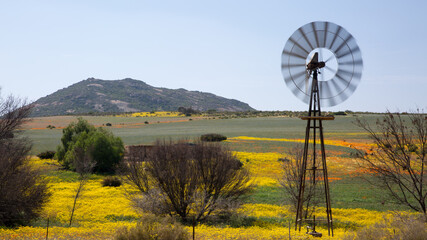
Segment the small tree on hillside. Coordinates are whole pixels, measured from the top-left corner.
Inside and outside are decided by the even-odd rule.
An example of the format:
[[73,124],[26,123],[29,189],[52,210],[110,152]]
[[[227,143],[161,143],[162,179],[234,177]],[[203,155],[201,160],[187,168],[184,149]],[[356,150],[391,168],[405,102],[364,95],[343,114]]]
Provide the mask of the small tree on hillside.
[[375,127],[371,127],[366,120],[361,119],[357,119],[356,125],[366,130],[373,141],[375,145],[372,155],[365,154],[361,154],[361,165],[367,172],[372,174],[378,180],[372,183],[388,191],[392,199],[396,200],[400,203],[405,205],[416,211],[422,212],[427,220],[426,206],[427,188],[427,170],[425,165],[427,164],[427,118],[426,114],[417,113],[413,113],[403,116],[398,113],[393,113],[387,112],[384,117],[376,122]]
[[218,143],[199,142],[192,144],[182,141],[174,142],[158,141],[142,162],[131,158],[124,167],[126,171],[128,180],[141,191],[141,196],[137,198],[136,205],[144,210],[159,214],[166,214],[177,215],[184,221],[194,220],[199,221],[210,215],[233,210],[239,203],[242,196],[251,190],[248,171],[242,165],[228,150]]
[[4,100],[0,98],[0,226],[11,226],[28,223],[31,220],[39,216],[41,209],[48,199],[49,195],[47,184],[40,175],[39,171],[29,165],[27,155],[31,149],[31,143],[26,139],[18,136],[17,130],[27,119],[33,106],[25,104],[25,102],[11,96]]

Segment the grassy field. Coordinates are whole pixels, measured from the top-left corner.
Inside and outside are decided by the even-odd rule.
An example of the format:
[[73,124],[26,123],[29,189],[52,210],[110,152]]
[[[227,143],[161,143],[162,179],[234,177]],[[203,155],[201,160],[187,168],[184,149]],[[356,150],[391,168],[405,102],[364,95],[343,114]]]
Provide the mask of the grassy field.
[[[294,214],[285,201],[284,191],[277,182],[281,175],[281,164],[279,160],[287,150],[303,140],[306,122],[298,118],[276,117],[229,119],[216,119],[205,117],[123,117],[104,116],[100,117],[83,117],[93,124],[104,128],[107,123],[113,124],[109,128],[115,135],[120,136],[126,145],[141,144],[150,144],[160,138],[196,138],[205,133],[218,133],[228,136],[226,144],[250,171],[257,186],[252,194],[248,196],[239,212],[245,221],[237,221],[222,225],[201,225],[197,227],[196,239],[276,239],[287,238],[290,230],[293,239],[306,239],[307,235],[288,228],[290,222],[294,221]],[[87,188],[83,194],[76,213],[76,221],[70,228],[66,223],[69,216],[69,209],[72,203],[73,190],[76,186],[77,174],[61,170],[55,160],[41,160],[33,159],[33,164],[45,169],[45,176],[50,179],[53,195],[50,202],[43,211],[43,218],[35,222],[31,226],[14,229],[0,229],[0,239],[45,239],[47,216],[51,223],[50,236],[56,239],[111,239],[117,227],[134,225],[139,215],[130,205],[129,201],[125,196],[125,187],[113,188],[102,187],[100,183],[104,176],[92,175]],[[393,203],[387,197],[386,192],[373,187],[360,177],[356,162],[352,155],[355,147],[365,150],[370,148],[370,143],[365,133],[353,124],[355,116],[343,116],[324,123],[328,164],[335,231],[334,239],[338,239],[350,231],[372,224],[386,216],[390,215],[389,211],[410,212],[406,207]],[[76,119],[76,117],[57,117],[37,118],[23,126],[22,134],[33,140],[33,154],[47,150],[54,150],[59,143],[63,128]],[[364,117],[372,123],[378,116],[370,115]],[[317,216],[321,217],[325,214],[320,207]],[[327,235],[327,231],[320,224],[319,230]],[[47,125],[54,125],[55,129],[46,129]]]
[[[303,138],[305,134],[305,128],[306,122],[298,118],[278,117],[245,118],[235,119],[215,119],[203,117],[124,117],[102,116],[83,117],[96,126],[109,128],[114,134],[121,137],[126,145],[143,144],[152,144],[156,139],[169,138],[195,138],[206,133],[218,133],[229,137],[245,136],[267,138],[285,138],[292,139]],[[36,153],[47,150],[54,150],[59,143],[62,135],[62,128],[66,127],[71,121],[76,121],[77,117],[69,116],[54,117],[34,118],[23,127],[23,134],[33,140],[33,152]],[[325,137],[326,139],[362,141],[366,140],[367,136],[363,131],[352,123],[355,118],[351,116],[341,116],[332,121],[324,121]],[[365,117],[371,122],[378,117],[374,115],[369,115]],[[49,125],[55,126],[54,130],[46,128]],[[112,127],[106,127],[106,123],[111,123]],[[237,145],[245,145],[240,143]],[[238,148],[243,146],[235,146]]]

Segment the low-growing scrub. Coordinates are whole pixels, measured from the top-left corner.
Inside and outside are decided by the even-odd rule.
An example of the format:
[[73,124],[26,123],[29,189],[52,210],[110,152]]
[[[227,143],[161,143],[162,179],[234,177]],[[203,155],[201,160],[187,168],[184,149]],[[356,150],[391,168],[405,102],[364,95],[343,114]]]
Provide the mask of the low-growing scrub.
[[39,157],[41,159],[53,159],[56,152],[54,151],[45,151],[40,153],[36,156]]
[[122,185],[122,181],[117,177],[113,176],[109,176],[105,178],[102,181],[102,185],[105,187],[118,187]]
[[387,218],[385,217],[382,221],[372,225],[367,226],[363,228],[356,232],[351,233],[344,236],[343,240],[376,240],[380,239],[397,240],[403,239],[408,240],[416,240],[427,239],[427,227],[425,222],[419,217],[418,218],[412,215],[404,214],[396,214],[391,217]]
[[205,134],[200,137],[201,141],[210,142],[218,142],[222,141],[227,140],[227,137],[223,135],[219,134],[209,133],[211,134]]
[[177,222],[172,218],[168,216],[166,217],[161,217],[150,214],[145,214],[137,224],[135,227],[123,227],[118,229],[116,233],[115,240],[149,240],[153,239],[172,240],[185,240],[189,239],[189,233],[185,229],[183,225]]

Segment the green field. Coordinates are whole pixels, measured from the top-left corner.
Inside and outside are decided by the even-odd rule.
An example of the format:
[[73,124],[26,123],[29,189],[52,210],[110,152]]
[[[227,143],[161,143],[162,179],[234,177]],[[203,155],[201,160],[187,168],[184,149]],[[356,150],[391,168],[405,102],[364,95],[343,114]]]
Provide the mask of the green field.
[[[96,126],[103,126],[110,129],[115,135],[120,136],[126,145],[145,144],[151,144],[157,139],[198,138],[201,134],[210,133],[218,133],[230,137],[244,136],[268,138],[303,138],[305,134],[305,128],[306,122],[298,118],[278,117],[243,118],[231,119],[213,119],[192,117],[164,118],[113,117],[107,116],[98,116],[94,117],[83,117]],[[62,134],[62,130],[58,128],[65,127],[70,121],[76,121],[76,117],[47,117],[45,118],[35,118],[24,127],[23,134],[28,137],[33,141],[33,153],[37,154],[39,152],[47,150],[55,150],[60,141]],[[347,140],[366,140],[367,136],[362,130],[353,124],[355,117],[351,116],[339,116],[333,121],[324,121],[324,131],[326,139]],[[362,116],[372,122],[379,116],[373,115]],[[241,146],[235,146],[231,145],[231,150],[238,150]],[[48,124],[56,127],[56,129],[47,129]],[[111,123],[112,127],[106,127],[105,123]],[[143,124],[146,120],[150,124]]]
[[[157,139],[176,139],[181,138],[194,139],[205,133],[217,133],[225,135],[229,138],[243,136],[262,138],[275,138],[300,139],[304,138],[306,121],[302,121],[298,118],[280,117],[239,118],[233,119],[219,119],[196,117],[145,118],[131,117],[92,116],[84,118],[94,125],[109,128],[116,136],[120,136],[126,145],[143,144],[151,144]],[[349,177],[344,173],[332,172],[333,177],[342,178],[330,184],[334,207],[343,208],[363,208],[383,211],[393,209],[407,209],[386,200],[384,192],[376,190],[364,180],[356,177]],[[69,122],[75,121],[77,117],[49,117],[34,119],[26,125],[23,134],[33,141],[33,153],[49,150],[55,150],[60,141],[62,130]],[[325,140],[341,140],[357,142],[368,142],[367,134],[354,124],[355,116],[339,116],[333,121],[324,121]],[[282,153],[296,145],[294,142],[262,141],[229,141],[225,143],[234,151],[245,152],[277,152]],[[247,201],[253,203],[263,203],[279,205],[283,204],[283,191],[277,186],[263,186],[257,188]],[[354,149],[342,146],[327,145],[326,148],[336,156],[346,159]],[[361,116],[371,122],[373,122],[380,116],[376,115]],[[49,124],[55,125],[57,129],[39,129]],[[111,123],[112,127],[106,127],[105,123]],[[150,124],[144,124],[146,120]]]

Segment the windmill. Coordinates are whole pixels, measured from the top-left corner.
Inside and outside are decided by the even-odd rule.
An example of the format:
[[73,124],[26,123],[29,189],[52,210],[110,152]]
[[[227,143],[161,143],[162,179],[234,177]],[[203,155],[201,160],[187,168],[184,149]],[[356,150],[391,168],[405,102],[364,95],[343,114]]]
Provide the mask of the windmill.
[[[324,196],[328,234],[333,236],[333,226],[330,195],[322,124],[322,120],[333,120],[334,116],[322,116],[320,108],[334,106],[344,101],[355,91],[360,80],[363,67],[361,52],[353,36],[340,26],[330,22],[319,22],[309,23],[301,27],[293,33],[286,43],[282,55],[282,74],[288,87],[296,97],[309,105],[308,115],[300,118],[307,121],[303,155],[298,186],[298,198],[295,229],[301,230],[301,225],[303,221],[311,222],[311,232],[307,233],[316,236],[321,236],[321,233],[316,232],[316,216],[314,212],[311,219],[303,219],[303,205],[306,185],[310,184],[315,187],[319,182],[323,182],[322,195]],[[317,148],[320,143],[320,161],[318,161],[318,153]],[[312,152],[309,158],[309,150]]]

